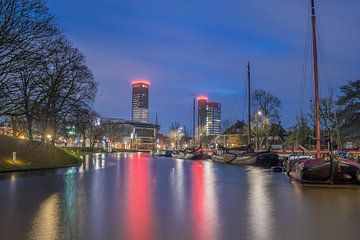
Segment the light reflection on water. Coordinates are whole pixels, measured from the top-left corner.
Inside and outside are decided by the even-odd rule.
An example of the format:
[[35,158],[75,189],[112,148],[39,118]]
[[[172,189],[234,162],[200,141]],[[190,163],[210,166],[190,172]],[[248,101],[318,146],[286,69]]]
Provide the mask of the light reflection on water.
[[192,220],[193,224],[194,234],[193,234],[195,239],[219,239],[218,232],[219,234],[218,224],[217,203],[216,178],[215,180],[214,170],[211,163],[207,162],[195,162],[192,164],[193,172],[193,177],[192,181],[193,191],[193,197],[191,202],[193,206],[192,208],[193,214]]
[[152,179],[150,165],[150,159],[142,154],[133,154],[131,159],[127,165],[128,168],[126,172],[127,175],[126,180],[125,201],[124,211],[125,233],[125,239],[153,239],[154,237],[152,230],[154,221],[152,203],[153,205],[152,191],[152,187],[151,183]]
[[190,161],[166,158],[154,158],[145,153],[116,153],[106,155],[85,156],[82,167],[42,172],[17,173],[0,176],[0,206],[6,206],[0,214],[0,227],[1,239],[207,239],[322,239],[327,238],[350,239],[360,236],[360,230],[357,223],[360,216],[360,189],[345,189],[304,187],[291,184],[284,174],[271,173],[262,169],[218,164],[208,161]]
[[29,237],[30,239],[39,240],[57,239],[61,236],[60,225],[61,225],[59,215],[61,215],[60,198],[58,193],[54,193],[42,202],[31,223],[32,228]]
[[254,168],[248,171],[249,195],[249,208],[248,208],[250,220],[248,225],[251,231],[250,234],[252,239],[272,239],[271,233],[272,233],[271,229],[274,228],[274,224],[272,221],[273,217],[271,216],[272,206],[272,199],[269,195],[270,190],[268,186],[269,180],[269,175],[266,174],[265,175],[263,169]]

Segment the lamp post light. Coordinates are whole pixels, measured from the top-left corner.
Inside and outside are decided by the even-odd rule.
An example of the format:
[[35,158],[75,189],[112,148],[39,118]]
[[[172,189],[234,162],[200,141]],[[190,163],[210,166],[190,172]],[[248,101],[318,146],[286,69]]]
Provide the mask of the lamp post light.
[[258,119],[260,115],[261,117],[262,113],[261,111],[257,111],[255,114],[256,128],[256,148],[257,152],[259,149],[259,128],[258,130],[259,126],[258,126],[259,124]]
[[46,137],[49,143],[52,139],[52,137],[49,133]]
[[180,141],[182,136],[183,127],[181,126],[176,132],[176,149],[178,149],[180,145]]

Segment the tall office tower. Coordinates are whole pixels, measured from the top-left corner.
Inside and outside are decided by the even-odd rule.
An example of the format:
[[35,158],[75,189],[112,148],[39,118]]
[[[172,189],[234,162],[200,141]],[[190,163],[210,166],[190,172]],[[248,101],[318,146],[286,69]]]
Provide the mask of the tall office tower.
[[200,96],[197,98],[198,106],[198,129],[197,134],[198,136],[206,134],[206,114],[207,116],[206,107],[208,99],[208,98],[204,96]]
[[150,83],[148,81],[138,80],[132,82],[132,121],[146,123],[148,123],[148,116],[149,90]]
[[221,104],[216,102],[208,102],[206,106],[206,114],[207,112],[206,119],[206,135],[209,136],[213,136],[220,135],[221,133]]

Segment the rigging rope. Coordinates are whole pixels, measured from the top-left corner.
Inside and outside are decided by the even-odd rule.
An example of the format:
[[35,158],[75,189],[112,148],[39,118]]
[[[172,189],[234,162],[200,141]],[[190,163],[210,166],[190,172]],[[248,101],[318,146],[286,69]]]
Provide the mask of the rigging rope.
[[[311,41],[311,15],[311,11],[306,11],[308,12],[307,16],[307,20],[305,38],[305,50],[303,58],[303,63],[301,80],[300,91],[300,104],[301,102],[300,109],[300,114],[297,118],[297,124],[302,122],[299,122],[299,116],[301,119],[303,115],[304,117],[304,112],[305,92],[307,79],[308,69],[308,64]],[[299,125],[295,136],[295,141],[296,145],[299,145],[300,131]],[[308,4],[308,8],[306,9],[311,9],[311,6],[309,2]],[[304,134],[307,135],[307,133]]]

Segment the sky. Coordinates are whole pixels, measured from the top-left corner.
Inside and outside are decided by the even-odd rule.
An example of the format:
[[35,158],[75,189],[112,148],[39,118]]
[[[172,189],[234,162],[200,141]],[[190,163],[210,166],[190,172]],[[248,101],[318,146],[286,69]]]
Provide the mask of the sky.
[[[87,63],[99,84],[99,91],[94,107],[102,116],[131,119],[131,80],[145,79],[151,82],[149,103],[150,121],[154,123],[157,112],[162,133],[166,133],[171,123],[176,121],[190,128],[192,120],[192,94],[208,96],[210,101],[216,101],[222,103],[222,119],[236,120],[246,118],[246,63],[251,62],[252,89],[264,89],[279,97],[282,102],[280,113],[283,126],[289,127],[296,122],[296,116],[302,111],[308,111],[309,100],[313,92],[311,49],[307,48],[309,41],[309,0],[190,0],[58,0],[47,0],[48,6],[65,34],[86,57]],[[327,96],[331,88],[335,90],[335,94],[339,94],[338,87],[349,81],[360,79],[360,0],[317,0],[317,12],[318,16],[320,57],[319,56],[321,96]]]

